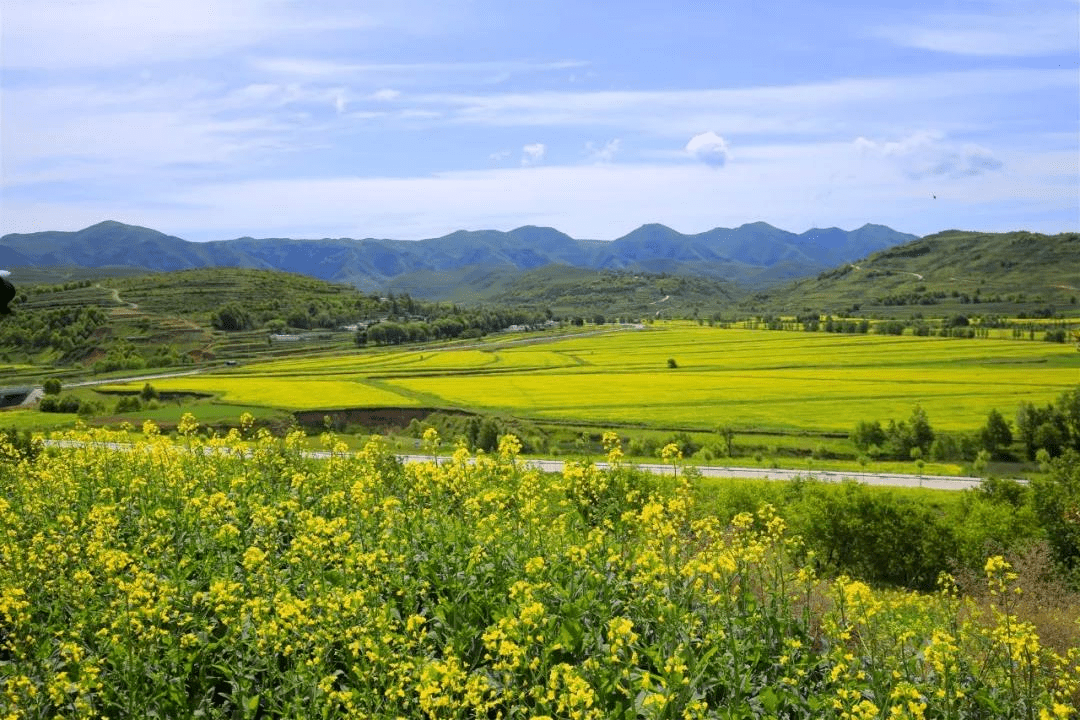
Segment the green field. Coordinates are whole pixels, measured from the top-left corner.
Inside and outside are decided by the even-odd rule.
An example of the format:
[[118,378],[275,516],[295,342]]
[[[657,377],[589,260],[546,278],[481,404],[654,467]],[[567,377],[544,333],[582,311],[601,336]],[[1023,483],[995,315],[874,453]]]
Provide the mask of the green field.
[[1080,356],[1071,345],[1024,340],[862,335],[720,329],[686,323],[666,323],[639,330],[623,329],[532,344],[492,343],[464,348],[359,351],[354,354],[259,363],[223,372],[155,381],[159,391],[213,393],[221,402],[299,410],[363,407],[424,407],[473,410],[538,420],[580,423],[596,426],[632,426],[710,431],[724,424],[740,431],[847,433],[858,420],[905,419],[917,403],[924,408],[937,429],[968,432],[981,426],[991,408],[1010,416],[1021,401],[1045,404],[1080,382]]

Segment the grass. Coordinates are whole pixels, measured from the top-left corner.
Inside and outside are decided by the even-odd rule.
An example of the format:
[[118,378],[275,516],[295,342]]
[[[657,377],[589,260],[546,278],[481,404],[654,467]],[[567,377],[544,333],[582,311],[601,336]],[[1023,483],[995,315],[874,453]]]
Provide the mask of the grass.
[[28,409],[0,411],[0,428],[9,429],[35,431],[48,431],[73,427],[76,423],[78,416],[71,414],[45,413]]
[[[294,410],[330,409],[344,407],[373,407],[417,404],[409,399],[354,380],[305,380],[288,377],[262,376],[216,376],[203,375],[156,380],[153,386],[160,391],[171,392],[212,393],[221,402],[233,405],[247,405]],[[135,385],[118,384],[102,388],[111,391],[135,389]]]

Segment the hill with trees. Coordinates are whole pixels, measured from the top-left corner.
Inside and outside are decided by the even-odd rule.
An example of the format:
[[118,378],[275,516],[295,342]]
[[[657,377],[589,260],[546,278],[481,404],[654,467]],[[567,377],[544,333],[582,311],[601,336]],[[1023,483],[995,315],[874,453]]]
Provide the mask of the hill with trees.
[[365,294],[349,286],[276,271],[228,268],[212,268],[128,277],[21,286],[15,314],[0,324],[0,363],[83,368],[98,372],[167,367],[209,361],[286,354],[312,348],[354,347],[358,344],[387,344],[479,336],[512,326],[540,326],[551,318],[541,310],[519,310],[490,306],[482,308],[417,300],[407,295]]
[[1057,314],[1076,314],[1080,288],[1080,233],[1049,235],[1028,232],[990,233],[950,230],[870,254],[864,258],[755,296],[745,306],[784,312],[819,311],[825,314],[869,314],[888,316],[974,314],[1000,314],[1051,317]]

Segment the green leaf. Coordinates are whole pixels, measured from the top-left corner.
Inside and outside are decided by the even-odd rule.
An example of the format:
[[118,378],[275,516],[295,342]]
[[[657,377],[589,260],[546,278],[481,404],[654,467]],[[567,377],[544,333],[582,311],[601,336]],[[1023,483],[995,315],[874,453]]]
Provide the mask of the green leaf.
[[771,687],[767,687],[759,693],[757,697],[766,711],[771,714],[775,714],[780,704],[780,699]]

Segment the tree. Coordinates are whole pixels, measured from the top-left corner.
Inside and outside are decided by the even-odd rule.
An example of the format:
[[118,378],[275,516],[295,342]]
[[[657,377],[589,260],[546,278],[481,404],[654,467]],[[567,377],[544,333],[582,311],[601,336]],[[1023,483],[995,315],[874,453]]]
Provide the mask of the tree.
[[884,445],[886,438],[885,433],[879,421],[859,421],[849,437],[858,449],[865,452],[872,447],[880,447]]
[[211,324],[217,329],[231,332],[247,330],[252,327],[252,320],[246,309],[236,303],[228,303],[219,310],[211,315]]
[[924,455],[927,454],[934,438],[934,433],[929,423],[927,413],[918,405],[916,405],[909,420],[914,446],[919,448]]
[[1024,445],[1027,458],[1033,460],[1040,449],[1044,449],[1053,457],[1060,455],[1063,448],[1070,444],[1070,434],[1066,415],[1050,404],[1043,408],[1039,408],[1030,403],[1024,402],[1018,408],[1016,418],[1016,430],[1020,440]]
[[56,378],[48,378],[43,383],[43,392],[47,395],[59,395],[62,389],[62,384],[60,380]]
[[913,410],[911,417],[906,421],[897,422],[891,419],[885,432],[888,451],[891,456],[897,459],[905,460],[912,457],[912,449],[919,448],[921,458],[927,456],[934,439],[934,433],[929,423],[926,413],[918,404]]
[[1056,559],[1065,567],[1073,571],[1080,569],[1080,455],[1069,448],[1062,456],[1051,461],[1049,477],[1032,479],[1031,484],[1036,515],[1045,531]]
[[733,428],[729,426],[720,426],[717,431],[724,440],[725,455],[729,457],[733,457],[734,441],[734,437],[735,433]]
[[145,402],[158,399],[159,395],[155,388],[149,383],[145,383],[143,388],[140,393],[141,399]]
[[1013,440],[1013,436],[1008,423],[997,410],[993,408],[988,415],[986,424],[980,431],[980,440],[983,448],[993,456],[999,456],[1007,451]]
[[1070,446],[1080,453],[1080,384],[1078,386],[1064,392],[1059,397],[1057,403],[1063,426],[1068,436]]
[[498,440],[500,427],[498,422],[494,419],[490,417],[485,417],[481,422],[478,429],[476,444],[477,448],[489,452],[496,450],[498,446]]
[[671,369],[676,369],[678,366],[677,361],[673,358],[669,358],[667,361],[667,367]]

